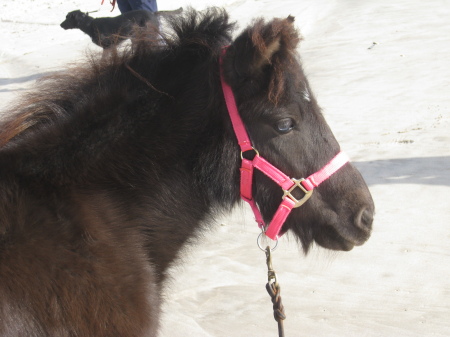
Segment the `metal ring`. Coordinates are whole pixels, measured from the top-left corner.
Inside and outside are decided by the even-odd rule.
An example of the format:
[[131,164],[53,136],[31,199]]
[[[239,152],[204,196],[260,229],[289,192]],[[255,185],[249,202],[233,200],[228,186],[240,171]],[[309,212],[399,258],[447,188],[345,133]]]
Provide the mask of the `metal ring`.
[[243,154],[245,152],[249,151],[253,151],[255,152],[255,156],[259,156],[260,155],[258,150],[256,149],[252,146],[252,149],[250,150],[245,151],[241,151],[240,157],[241,155],[241,160],[243,160],[244,159]]
[[[257,244],[260,250],[265,251],[266,251],[266,248],[263,248],[261,244],[261,239],[263,234],[265,237],[265,233],[263,232],[259,234],[257,238]],[[278,245],[278,240],[273,240],[271,241],[275,241],[275,245],[272,249],[271,247],[270,250],[271,252],[276,250],[276,249]]]

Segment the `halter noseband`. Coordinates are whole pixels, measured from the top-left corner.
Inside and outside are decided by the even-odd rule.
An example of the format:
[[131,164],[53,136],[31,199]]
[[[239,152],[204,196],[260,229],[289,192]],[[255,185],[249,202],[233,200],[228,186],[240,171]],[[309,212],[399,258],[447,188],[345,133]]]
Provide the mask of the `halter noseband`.
[[[318,171],[305,179],[295,179],[288,176],[260,156],[258,151],[253,147],[243,122],[238,111],[234,95],[231,88],[225,81],[223,76],[222,57],[220,57],[220,77],[223,91],[227,107],[234,131],[241,149],[241,157],[242,161],[240,170],[241,174],[240,183],[240,188],[241,198],[248,203],[253,211],[257,224],[264,232],[266,236],[273,240],[277,240],[281,229],[292,209],[300,206],[306,202],[311,196],[314,188],[327,179],[349,161],[348,156],[343,152],[339,152],[331,161]],[[252,190],[253,174],[254,168],[258,169],[279,185],[283,191],[282,201],[271,221],[269,225],[266,226],[259,209],[252,195]],[[298,200],[291,193],[298,187],[304,194],[303,198]],[[252,160],[244,158],[243,153],[252,151],[256,154]],[[223,49],[224,56],[226,49]]]

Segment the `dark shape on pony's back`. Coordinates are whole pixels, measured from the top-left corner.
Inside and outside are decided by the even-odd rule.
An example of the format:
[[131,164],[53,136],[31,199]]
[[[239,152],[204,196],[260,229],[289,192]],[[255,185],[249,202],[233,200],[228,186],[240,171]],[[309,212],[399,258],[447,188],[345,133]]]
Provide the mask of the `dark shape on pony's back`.
[[[239,182],[240,152],[221,90],[219,71],[219,57],[224,46],[229,45],[223,60],[223,75],[234,91],[239,111],[254,145],[265,158],[292,178],[305,177],[321,168],[341,150],[322,115],[310,89],[296,54],[299,36],[293,25],[293,18],[255,21],[233,41],[227,13],[217,8],[203,12],[187,11],[180,17],[170,19],[171,33],[156,41],[143,29],[130,50],[57,74],[42,81],[36,91],[23,97],[0,127],[0,336],[153,336],[157,334],[162,290],[168,267],[173,263],[184,244],[192,242],[205,224],[211,224],[216,213],[230,210],[240,201]],[[298,238],[306,253],[313,242],[330,249],[347,250],[364,243],[370,236],[374,206],[366,184],[356,169],[349,162],[318,187],[303,206],[292,211],[282,229]],[[283,195],[282,190],[263,174],[255,172],[253,194],[266,222],[271,219]]]

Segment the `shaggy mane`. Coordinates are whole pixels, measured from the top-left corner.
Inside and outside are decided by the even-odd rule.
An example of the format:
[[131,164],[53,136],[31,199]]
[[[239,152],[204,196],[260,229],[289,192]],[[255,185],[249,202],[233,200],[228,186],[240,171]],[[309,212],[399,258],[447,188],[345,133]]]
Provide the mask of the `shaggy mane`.
[[[18,139],[34,130],[49,127],[53,124],[71,120],[72,115],[82,111],[82,103],[90,104],[94,101],[112,106],[119,103],[115,98],[118,92],[126,90],[127,84],[136,79],[141,82],[146,88],[162,95],[172,98],[170,94],[152,84],[152,79],[147,77],[158,77],[158,65],[162,62],[176,61],[177,56],[185,54],[190,50],[198,57],[209,55],[217,58],[222,47],[231,42],[231,34],[234,24],[229,22],[228,14],[223,9],[211,8],[199,13],[191,9],[184,11],[183,15],[166,18],[168,26],[165,33],[158,35],[152,27],[144,28],[136,27],[132,45],[122,50],[113,49],[109,58],[101,60],[99,56],[92,54],[88,54],[88,63],[73,65],[68,69],[40,79],[37,83],[37,87],[30,92],[21,96],[18,104],[14,105],[5,113],[6,119],[0,124],[0,147],[7,145],[12,139]],[[89,99],[92,95],[98,96],[94,99]]]

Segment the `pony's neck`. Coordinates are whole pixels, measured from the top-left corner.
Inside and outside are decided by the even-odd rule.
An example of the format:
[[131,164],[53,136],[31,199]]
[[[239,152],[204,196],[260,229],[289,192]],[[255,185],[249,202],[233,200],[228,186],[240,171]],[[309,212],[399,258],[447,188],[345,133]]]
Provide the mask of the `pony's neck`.
[[[204,63],[193,68],[191,59],[173,63],[181,68],[176,73],[184,72],[176,84],[166,76],[158,81],[157,75],[151,76],[131,62],[130,67],[163,92],[177,93],[177,100],[153,89],[123,66],[112,67],[76,90],[49,90],[59,94],[62,107],[58,110],[47,111],[47,115],[34,117],[32,126],[19,133],[6,148],[0,150],[0,162],[7,163],[0,171],[14,172],[43,190],[43,199],[45,194],[74,193],[90,217],[99,221],[108,220],[108,228],[125,228],[140,232],[141,244],[156,267],[161,282],[164,278],[167,269],[177,257],[184,244],[200,233],[202,226],[211,225],[215,214],[232,208],[239,200],[239,151],[219,87],[219,78],[214,75],[217,64]],[[99,84],[110,89],[98,95]],[[45,104],[41,109],[50,110]],[[86,73],[76,75],[88,77]]]

